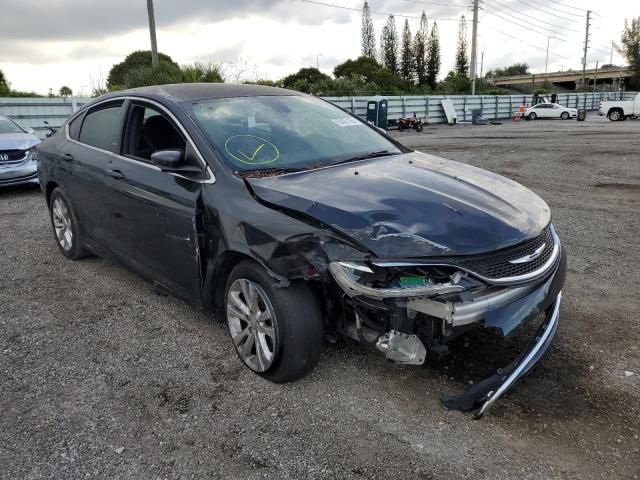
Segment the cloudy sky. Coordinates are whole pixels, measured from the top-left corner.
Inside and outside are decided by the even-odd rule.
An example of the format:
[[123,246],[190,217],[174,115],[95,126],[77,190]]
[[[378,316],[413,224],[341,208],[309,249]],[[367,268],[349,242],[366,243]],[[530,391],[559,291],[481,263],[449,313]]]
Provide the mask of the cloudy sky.
[[[360,27],[362,0],[226,0],[155,0],[159,50],[181,63],[203,60],[224,63],[231,77],[276,79],[305,66],[315,65],[318,59],[321,70],[330,73],[336,64],[360,54]],[[110,67],[133,50],[150,48],[145,0],[0,0],[0,66],[14,89],[47,93],[50,87],[56,92],[62,84],[70,86],[76,93],[89,93],[93,87],[105,82]],[[580,68],[586,9],[593,9],[591,47],[588,57],[589,64],[608,63],[611,40],[618,42],[625,19],[640,15],[638,0],[487,0],[481,0],[478,53],[484,51],[484,71],[516,62],[527,62],[533,71],[544,71],[547,35],[557,36],[550,40],[549,70]],[[369,0],[373,15],[378,37],[388,13],[396,14],[399,31],[407,17],[414,33],[422,10],[426,12],[430,25],[437,21],[440,29],[443,61],[442,70],[444,75],[453,65],[458,17],[464,13],[469,20],[469,35],[471,30],[471,0]],[[623,61],[614,51],[613,62],[618,64]]]

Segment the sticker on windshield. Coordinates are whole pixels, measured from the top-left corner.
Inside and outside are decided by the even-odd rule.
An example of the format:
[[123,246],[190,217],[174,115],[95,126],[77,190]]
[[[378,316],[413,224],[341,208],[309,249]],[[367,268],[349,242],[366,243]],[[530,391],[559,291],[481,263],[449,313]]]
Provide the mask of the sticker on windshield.
[[240,162],[251,165],[257,165],[273,163],[279,159],[280,153],[277,147],[266,139],[252,135],[236,135],[227,139],[225,143],[225,150],[231,157]]
[[343,117],[345,118],[332,119],[332,121],[336,124],[341,127],[345,127],[358,126],[363,124],[358,120],[352,117]]

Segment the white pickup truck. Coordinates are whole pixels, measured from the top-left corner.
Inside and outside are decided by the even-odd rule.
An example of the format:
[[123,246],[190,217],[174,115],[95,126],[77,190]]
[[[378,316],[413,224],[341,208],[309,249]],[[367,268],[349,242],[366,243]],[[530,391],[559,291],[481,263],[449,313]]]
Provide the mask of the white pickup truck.
[[621,121],[627,118],[633,118],[640,117],[640,94],[639,92],[633,100],[623,101],[612,101],[600,102],[598,114],[601,115],[605,115],[612,121]]

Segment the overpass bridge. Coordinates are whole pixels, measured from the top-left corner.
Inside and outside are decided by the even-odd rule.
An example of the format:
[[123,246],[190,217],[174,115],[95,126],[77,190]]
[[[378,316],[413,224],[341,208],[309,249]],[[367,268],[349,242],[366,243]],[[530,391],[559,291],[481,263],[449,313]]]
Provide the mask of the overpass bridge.
[[[534,74],[510,76],[494,77],[490,80],[494,85],[506,87],[511,86],[537,85],[549,82],[554,85],[569,89],[574,89],[581,84],[582,71],[574,71],[570,71],[554,72]],[[623,80],[633,75],[633,70],[629,67],[619,67],[617,68],[587,69],[585,73],[585,85],[602,84],[610,84],[618,89]]]

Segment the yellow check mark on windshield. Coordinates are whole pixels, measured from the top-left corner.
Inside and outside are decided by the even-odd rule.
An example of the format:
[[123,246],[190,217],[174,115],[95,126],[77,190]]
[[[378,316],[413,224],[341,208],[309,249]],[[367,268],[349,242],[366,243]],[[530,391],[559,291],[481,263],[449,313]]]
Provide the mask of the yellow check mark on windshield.
[[257,155],[262,149],[265,145],[265,143],[263,143],[256,149],[251,157],[250,157],[241,151],[239,149],[238,152],[239,153],[249,161],[253,161]]

